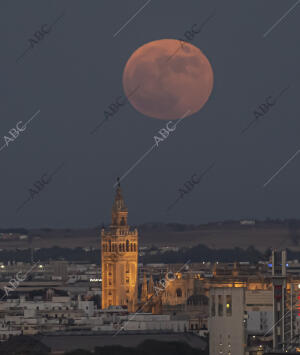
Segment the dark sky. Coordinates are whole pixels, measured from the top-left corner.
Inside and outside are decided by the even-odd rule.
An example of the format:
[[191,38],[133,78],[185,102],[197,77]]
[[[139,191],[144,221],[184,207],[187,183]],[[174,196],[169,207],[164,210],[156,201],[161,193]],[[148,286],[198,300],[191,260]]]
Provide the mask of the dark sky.
[[[210,60],[214,71],[214,88],[210,99],[201,111],[184,120],[172,135],[149,154],[122,182],[131,225],[152,221],[191,223],[201,223],[218,220],[248,218],[299,218],[299,195],[300,157],[296,157],[263,189],[263,185],[299,148],[300,109],[299,104],[300,71],[299,66],[300,53],[299,38],[300,2],[267,36],[263,36],[296,2],[296,0],[192,0],[152,0],[114,37],[115,33],[145,4],[147,0],[56,0],[30,1],[0,0],[1,78],[0,132],[1,146],[5,144],[4,137],[20,120],[24,123],[40,110],[19,136],[0,151],[1,169],[0,195],[1,199],[0,227],[78,227],[93,226],[109,221],[116,177],[121,176],[153,145],[153,137],[157,131],[165,126],[165,121],[149,118],[138,112],[128,103],[96,132],[90,135],[91,130],[104,119],[104,111],[119,96],[123,95],[122,73],[129,56],[141,45],[154,40],[166,38],[179,38],[195,24],[200,24],[216,9],[215,15],[191,43],[200,48]],[[215,165],[206,176],[167,213],[166,208],[179,197],[178,189],[194,174],[205,170],[215,160]],[[254,118],[254,112],[269,96],[276,97],[288,85],[289,88],[263,118],[243,135],[239,134]],[[64,161],[65,163],[48,184],[17,212],[18,207],[29,198],[29,190],[44,174],[44,182]],[[29,39],[45,24],[49,25],[62,15],[49,33],[17,60],[29,45]]]

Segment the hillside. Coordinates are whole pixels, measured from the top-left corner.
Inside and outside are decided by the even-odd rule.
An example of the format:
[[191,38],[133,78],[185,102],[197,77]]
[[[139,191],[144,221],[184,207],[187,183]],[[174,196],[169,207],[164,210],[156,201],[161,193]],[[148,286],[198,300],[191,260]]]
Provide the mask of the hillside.
[[[137,227],[139,231],[139,240],[140,246],[150,245],[165,246],[192,247],[201,243],[212,249],[241,247],[246,248],[251,245],[261,251],[271,247],[287,247],[294,250],[300,250],[300,222],[295,220],[291,221],[263,222],[258,222],[254,225],[242,225],[238,222],[234,222],[213,223],[200,226],[177,224],[148,223]],[[69,248],[80,247],[95,247],[99,248],[101,227],[87,229],[36,229],[28,230],[27,234],[31,237],[27,240],[6,240],[0,239],[0,249],[23,248],[28,248],[31,242],[34,248],[48,248],[54,246]]]

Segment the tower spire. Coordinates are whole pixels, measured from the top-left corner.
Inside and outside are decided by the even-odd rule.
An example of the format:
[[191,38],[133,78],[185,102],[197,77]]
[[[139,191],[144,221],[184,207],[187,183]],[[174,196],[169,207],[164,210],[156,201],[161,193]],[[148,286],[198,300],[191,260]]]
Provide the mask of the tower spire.
[[120,180],[119,178],[117,179],[118,183],[114,201],[112,209],[112,224],[114,227],[119,226],[127,226],[127,221],[128,211],[126,207],[121,188],[120,184]]

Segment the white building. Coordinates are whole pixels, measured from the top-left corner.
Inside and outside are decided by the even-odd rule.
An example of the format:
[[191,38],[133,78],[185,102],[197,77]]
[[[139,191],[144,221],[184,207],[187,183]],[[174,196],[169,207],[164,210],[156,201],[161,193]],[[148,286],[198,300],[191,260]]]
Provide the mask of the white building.
[[224,287],[220,288],[210,288],[210,303],[209,326],[210,355],[224,354],[241,355],[245,354],[245,346],[246,342],[245,331],[244,301],[245,297],[245,288]]
[[263,343],[272,340],[272,336],[273,318],[273,292],[270,290],[248,290],[244,287],[227,287],[223,288],[212,288],[210,291],[210,308],[209,323],[210,345],[210,355],[225,354],[252,355],[256,354],[258,355],[263,353]]
[[247,331],[248,335],[253,335],[255,336],[260,335],[264,335],[269,332],[273,325],[273,295],[272,290],[247,290],[245,294],[245,309],[248,315],[247,320]]

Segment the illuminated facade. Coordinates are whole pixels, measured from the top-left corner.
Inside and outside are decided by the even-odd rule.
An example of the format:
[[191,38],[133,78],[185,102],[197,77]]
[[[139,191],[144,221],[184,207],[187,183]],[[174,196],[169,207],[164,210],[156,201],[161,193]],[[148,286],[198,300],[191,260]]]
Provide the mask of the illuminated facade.
[[112,210],[112,223],[108,231],[102,229],[101,234],[102,262],[102,309],[112,306],[127,306],[129,311],[132,312],[136,310],[137,302],[137,277],[138,255],[138,234],[137,229],[131,232],[127,222],[128,212],[121,192],[120,184],[118,184]]

